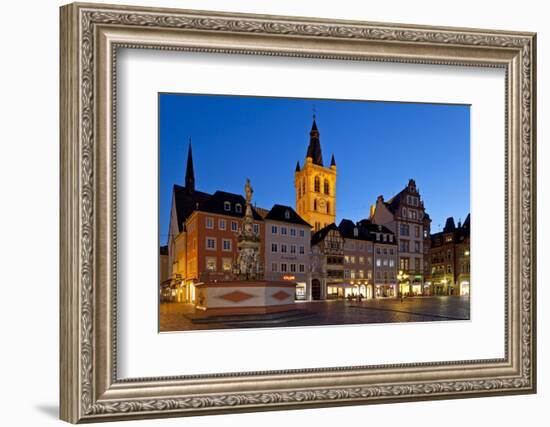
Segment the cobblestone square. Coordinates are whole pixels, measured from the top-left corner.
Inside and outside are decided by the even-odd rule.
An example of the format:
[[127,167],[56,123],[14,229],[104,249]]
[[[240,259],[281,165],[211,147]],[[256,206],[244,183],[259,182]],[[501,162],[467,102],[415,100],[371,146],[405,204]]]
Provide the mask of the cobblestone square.
[[[281,322],[270,325],[263,322],[247,322],[245,327],[282,327],[383,323],[470,320],[470,296],[438,296],[436,297],[415,297],[400,299],[383,298],[366,300],[360,302],[343,300],[297,302],[295,308],[306,311],[312,315],[297,319],[293,318],[286,322]],[[190,317],[196,312],[193,304],[177,303],[161,303],[160,308],[160,332],[168,332],[207,329],[216,329],[239,328],[238,323],[220,323],[198,324],[192,322]]]

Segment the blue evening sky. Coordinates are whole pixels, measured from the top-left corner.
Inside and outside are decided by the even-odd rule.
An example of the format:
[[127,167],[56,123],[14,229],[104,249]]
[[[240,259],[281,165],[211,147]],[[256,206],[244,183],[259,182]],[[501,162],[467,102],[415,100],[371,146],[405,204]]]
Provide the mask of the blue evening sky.
[[337,223],[344,218],[358,220],[368,217],[370,207],[381,193],[387,200],[405,187],[410,178],[415,179],[432,221],[432,232],[439,231],[448,216],[464,219],[470,210],[470,107],[465,105],[429,104],[386,102],[169,94],[159,94],[159,163],[160,243],[166,243],[173,183],[183,186],[189,137],[192,142],[196,189],[213,194],[217,190],[243,194],[246,177],[250,178],[254,191],[253,203],[268,210],[276,203],[295,207],[294,174],[296,162],[304,163],[312,121],[312,112],[315,107],[324,163],[328,166],[333,152],[337,163]]

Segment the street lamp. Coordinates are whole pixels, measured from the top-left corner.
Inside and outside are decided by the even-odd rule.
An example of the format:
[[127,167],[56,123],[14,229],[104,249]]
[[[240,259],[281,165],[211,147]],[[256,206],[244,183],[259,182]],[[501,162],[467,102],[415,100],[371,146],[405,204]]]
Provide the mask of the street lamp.
[[397,276],[397,278],[399,282],[399,291],[400,297],[403,297],[403,294],[401,286],[402,282],[407,280],[409,277],[409,275],[400,270]]

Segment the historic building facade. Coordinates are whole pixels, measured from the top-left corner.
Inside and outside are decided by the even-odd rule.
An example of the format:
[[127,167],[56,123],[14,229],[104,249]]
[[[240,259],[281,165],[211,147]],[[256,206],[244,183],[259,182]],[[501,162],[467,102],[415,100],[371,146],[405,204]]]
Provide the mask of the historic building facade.
[[300,217],[292,207],[277,204],[264,216],[265,236],[264,242],[265,264],[265,280],[296,282],[296,299],[303,300],[311,300],[311,290],[309,274],[310,266],[310,254],[311,226]]
[[470,291],[470,217],[469,214],[463,224],[459,223],[456,227],[453,217],[447,218],[443,231],[431,235],[431,247],[429,253],[430,274],[427,278],[431,291],[435,295],[469,295]]
[[371,219],[373,223],[385,226],[395,234],[398,243],[399,261],[398,268],[404,278],[400,284],[400,293],[404,295],[416,295],[424,293],[424,274],[426,266],[424,264],[424,253],[425,227],[425,213],[424,204],[415,182],[412,178],[405,188],[389,200],[385,201],[383,196],[379,196],[375,204],[371,209]]
[[[245,215],[246,201],[241,195],[220,191],[210,194],[196,191],[191,146],[189,147],[185,182],[185,186],[174,185],[171,206],[168,243],[168,267],[170,271],[171,285],[176,294],[175,300],[179,302],[195,302],[195,283],[204,281],[228,280],[232,277],[234,264],[237,260],[237,235],[242,226],[242,222]],[[263,218],[252,208],[254,221],[253,228],[263,241],[265,228]],[[263,263],[263,245],[260,251],[261,262]]]
[[311,239],[311,294],[313,300],[326,299],[338,294],[338,289],[344,282],[344,240],[337,226],[333,222],[327,226],[314,233]]
[[320,134],[314,117],[313,123],[310,133],[310,140],[305,160],[303,166],[298,162],[296,166],[294,183],[296,196],[296,211],[306,222],[310,224],[315,232],[335,222],[336,214],[336,162],[333,154],[329,168],[324,166],[320,142]]

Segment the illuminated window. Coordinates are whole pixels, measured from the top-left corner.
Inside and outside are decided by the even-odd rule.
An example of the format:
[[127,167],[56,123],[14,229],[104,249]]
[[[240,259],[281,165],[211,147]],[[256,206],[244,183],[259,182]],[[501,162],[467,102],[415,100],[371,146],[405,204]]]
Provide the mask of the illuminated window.
[[209,271],[216,271],[216,258],[214,257],[206,257],[206,270]]
[[232,270],[232,259],[230,258],[222,258],[222,267],[223,271],[228,272]]

